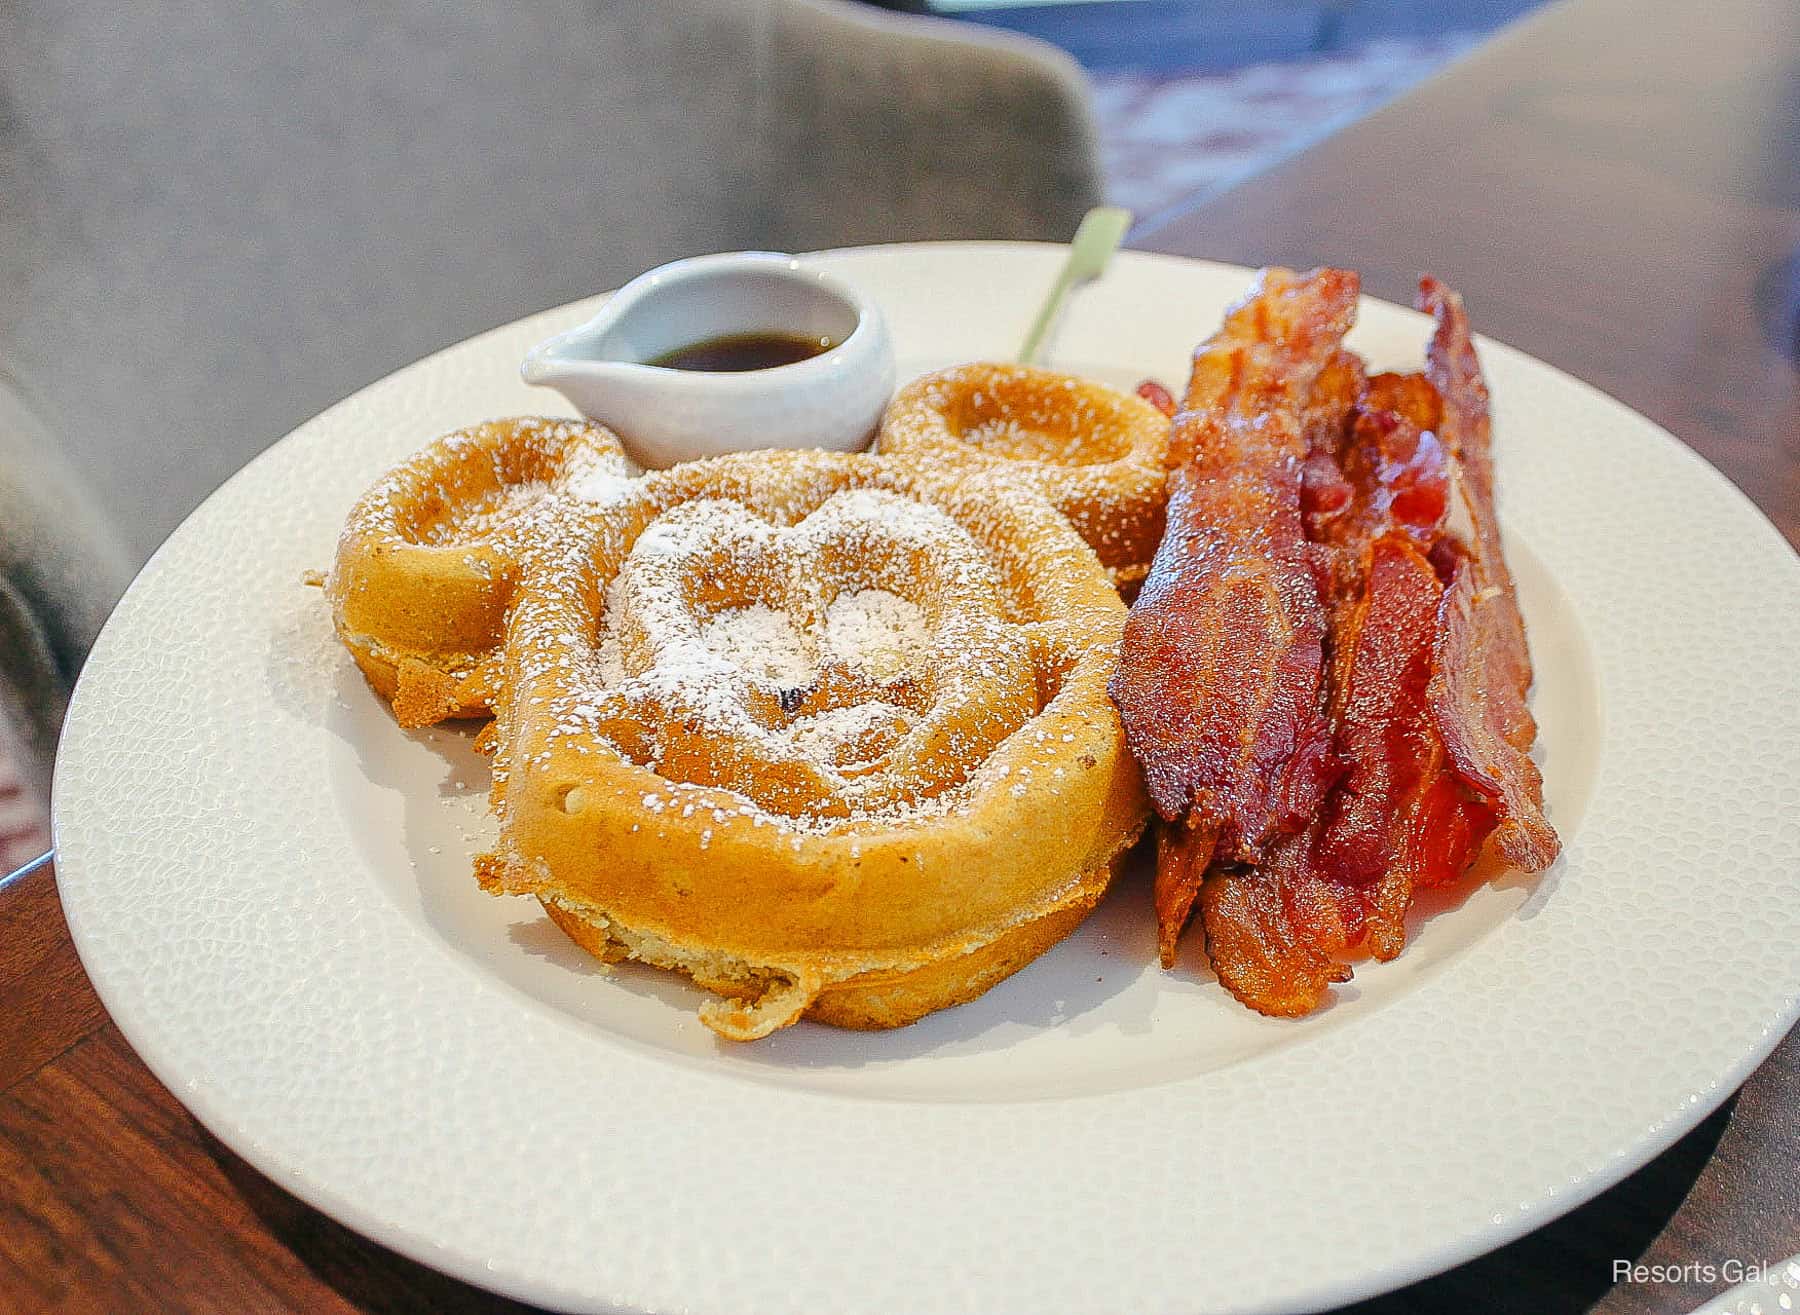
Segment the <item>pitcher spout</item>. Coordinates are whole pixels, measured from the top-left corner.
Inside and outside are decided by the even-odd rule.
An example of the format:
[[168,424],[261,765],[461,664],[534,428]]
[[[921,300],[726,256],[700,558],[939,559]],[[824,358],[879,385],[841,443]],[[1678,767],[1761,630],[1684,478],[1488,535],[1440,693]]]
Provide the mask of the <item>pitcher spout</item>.
[[593,379],[602,379],[645,370],[649,367],[633,362],[611,359],[595,354],[597,344],[589,333],[591,324],[537,344],[529,351],[521,363],[520,371],[523,382],[561,389],[562,385],[575,376]]
[[[553,387],[590,418],[617,430],[629,456],[652,469],[727,451],[766,447],[812,447],[844,451],[867,446],[893,384],[894,362],[885,322],[875,303],[825,270],[778,253],[750,252],[693,258],[655,269],[619,290],[589,321],[532,347],[520,365],[525,383]],[[679,352],[746,334],[818,343],[817,354],[763,367],[686,365]]]

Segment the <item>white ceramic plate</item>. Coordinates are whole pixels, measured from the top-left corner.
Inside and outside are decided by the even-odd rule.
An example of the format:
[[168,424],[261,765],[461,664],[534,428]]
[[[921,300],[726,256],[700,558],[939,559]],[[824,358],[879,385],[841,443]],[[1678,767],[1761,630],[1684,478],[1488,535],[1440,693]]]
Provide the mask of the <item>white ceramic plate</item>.
[[[494,415],[561,408],[515,378],[528,345],[593,313],[591,301],[510,325],[420,362],[327,411],[250,465],[189,519],[145,569],[96,645],[68,718],[54,792],[59,882],[76,945],[108,1009],[150,1067],[214,1134],[283,1186],[387,1246],[476,1283],[555,1307],[641,1311],[1267,1311],[1317,1308],[1399,1285],[1507,1241],[1591,1196],[1670,1143],[1733,1090],[1795,1018],[1800,934],[1800,561],[1727,481],[1652,424],[1591,389],[1500,344],[1483,344],[1496,403],[1504,520],[1533,644],[1548,796],[1566,851],[1552,870],[1440,900],[1397,962],[1363,967],[1331,1008],[1298,1024],[1254,1017],[1200,972],[1157,970],[1145,884],[1128,881],[1077,936],[979,1001],[890,1034],[850,1034],[807,1023],[747,1048],[719,1042],[693,1019],[698,993],[658,973],[600,971],[550,927],[534,902],[479,894],[467,860],[485,839],[484,770],[462,732],[401,733],[332,641],[321,597],[300,576],[328,563],[343,514],[376,474],[441,431]],[[891,317],[902,374],[1012,350],[1061,255],[1051,247],[948,244],[832,253],[820,259],[873,293]],[[1128,386],[1147,373],[1174,385],[1247,271],[1128,254],[1067,315],[1053,363]],[[1416,364],[1429,328],[1422,316],[1370,302],[1353,341],[1379,366]]]
[[1748,1275],[1741,1283],[1719,1294],[1694,1311],[1690,1315],[1789,1315],[1800,1308],[1800,1254],[1782,1261],[1730,1260],[1717,1263],[1717,1270],[1726,1281],[1740,1275]]

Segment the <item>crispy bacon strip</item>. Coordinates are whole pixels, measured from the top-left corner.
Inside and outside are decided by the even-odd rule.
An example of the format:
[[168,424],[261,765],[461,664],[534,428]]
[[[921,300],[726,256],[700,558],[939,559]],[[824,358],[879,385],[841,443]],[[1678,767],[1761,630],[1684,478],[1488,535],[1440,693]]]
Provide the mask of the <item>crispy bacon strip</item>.
[[[1347,415],[1334,457],[1321,445],[1310,449],[1303,490],[1304,525],[1318,562],[1318,572],[1327,601],[1333,650],[1343,648],[1343,635],[1363,601],[1372,543],[1382,534],[1397,527],[1406,528],[1427,549],[1441,530],[1451,489],[1447,456],[1436,438],[1399,413],[1375,407],[1366,398]],[[1340,676],[1347,670],[1344,663],[1336,663]]]
[[[1331,711],[1335,726],[1334,753],[1347,768],[1312,827],[1279,843],[1262,871],[1216,874],[1219,891],[1203,903],[1202,915],[1215,972],[1236,997],[1259,1012],[1287,1016],[1315,1007],[1333,980],[1319,965],[1364,945],[1380,959],[1394,958],[1405,945],[1405,915],[1416,889],[1451,879],[1467,868],[1493,824],[1493,813],[1461,785],[1452,769],[1427,696],[1438,652],[1438,618],[1446,590],[1426,552],[1444,512],[1448,473],[1436,442],[1390,413],[1359,416],[1346,459],[1354,475],[1370,475],[1352,519],[1375,533],[1361,539],[1360,592],[1335,613]],[[1231,888],[1267,884],[1280,898]]]
[[[1314,544],[1347,538],[1353,531],[1346,514],[1356,511],[1357,492],[1341,469],[1347,428],[1370,384],[1360,357],[1341,349],[1319,374],[1302,418],[1307,453],[1302,467],[1301,502],[1303,528],[1308,540]],[[1315,570],[1329,612],[1339,605],[1354,569],[1346,556],[1328,550],[1315,554]]]
[[[1337,955],[1364,946],[1381,960],[1395,957],[1405,944],[1405,917],[1417,889],[1453,879],[1471,863],[1496,819],[1485,799],[1464,787],[1452,765],[1428,695],[1443,656],[1439,625],[1447,589],[1430,554],[1441,547],[1454,554],[1445,532],[1453,480],[1451,459],[1435,436],[1418,423],[1438,421],[1435,387],[1416,376],[1378,376],[1356,409],[1335,463],[1344,504],[1329,516],[1310,516],[1307,523],[1324,563],[1331,605],[1330,715],[1335,729],[1333,751],[1346,772],[1327,798],[1318,825],[1282,842],[1257,880],[1274,882],[1287,921],[1279,937],[1269,931],[1274,914],[1252,901],[1217,899],[1202,909],[1216,972],[1243,1002],[1263,1012],[1280,1014],[1321,997],[1329,982],[1310,956],[1278,956],[1271,947],[1297,943],[1335,963]],[[1254,927],[1231,926],[1232,918],[1253,917]],[[1231,957],[1249,953],[1250,972]],[[1251,878],[1226,874],[1226,884]]]
[[1510,864],[1527,871],[1539,871],[1555,860],[1561,846],[1543,811],[1542,776],[1529,755],[1537,728],[1526,701],[1532,681],[1529,653],[1512,577],[1505,563],[1495,502],[1489,402],[1461,297],[1428,276],[1420,282],[1420,308],[1435,316],[1438,326],[1427,350],[1427,376],[1443,399],[1439,435],[1458,464],[1463,505],[1473,529],[1467,568],[1459,571],[1447,593],[1441,627],[1442,647],[1429,697],[1449,753],[1464,783],[1492,801],[1500,819],[1492,837],[1496,849]]
[[1120,669],[1111,685],[1131,747],[1143,766],[1152,799],[1165,820],[1184,819],[1196,833],[1214,832],[1219,856],[1255,862],[1273,839],[1296,828],[1313,812],[1333,773],[1321,695],[1325,622],[1301,524],[1301,474],[1305,454],[1304,415],[1314,382],[1335,356],[1353,317],[1358,284],[1352,273],[1326,270],[1303,276],[1272,268],[1196,355],[1185,406],[1172,425],[1167,532],[1126,625]]
[[1340,641],[1341,701],[1337,742],[1349,765],[1344,778],[1328,800],[1328,818],[1315,861],[1334,883],[1371,887],[1402,862],[1407,832],[1405,815],[1428,774],[1442,763],[1441,745],[1425,698],[1432,671],[1434,629],[1444,588],[1430,564],[1403,533],[1389,532],[1371,545],[1366,590]]
[[[1195,357],[1184,408],[1171,427],[1168,529],[1126,625],[1120,668],[1111,685],[1131,748],[1144,768],[1151,798],[1167,823],[1159,842],[1156,900],[1162,961],[1172,967],[1176,943],[1214,858],[1257,862],[1269,844],[1313,815],[1335,772],[1322,694],[1326,622],[1301,518],[1302,486],[1308,435],[1340,422],[1362,385],[1361,364],[1340,348],[1354,315],[1359,282],[1353,274],[1323,269],[1304,276],[1271,268]],[[1319,398],[1313,396],[1322,374],[1332,382]]]
[[1363,409],[1370,412],[1388,412],[1422,432],[1436,432],[1442,421],[1442,401],[1437,389],[1425,375],[1418,373],[1381,373],[1369,377],[1367,389],[1360,400]]
[[1495,516],[1489,406],[1460,299],[1431,279],[1421,282],[1422,304],[1438,317],[1425,375],[1369,375],[1340,344],[1349,306],[1334,321],[1320,296],[1301,301],[1323,278],[1273,271],[1197,355],[1185,411],[1175,421],[1169,533],[1130,619],[1115,694],[1165,824],[1159,848],[1156,899],[1165,967],[1196,904],[1219,980],[1252,1009],[1287,1017],[1310,1012],[1350,971],[1341,956],[1362,948],[1385,960],[1400,952],[1415,892],[1460,877],[1490,835],[1506,860],[1533,871],[1554,859],[1557,842],[1543,815],[1541,779],[1528,754],[1537,730],[1528,710],[1530,659]]
[[1502,855],[1517,866],[1541,868],[1555,857],[1556,841],[1542,815],[1541,779],[1528,755],[1536,731],[1525,703],[1530,681],[1529,657],[1494,513],[1489,406],[1460,301],[1439,284],[1425,282],[1425,301],[1439,318],[1425,376],[1381,375],[1371,379],[1336,461],[1325,462],[1316,443],[1308,469],[1306,526],[1322,559],[1331,619],[1330,712],[1335,729],[1333,753],[1346,768],[1315,825],[1280,843],[1261,871],[1211,875],[1201,909],[1216,972],[1243,1002],[1263,1012],[1286,1015],[1316,1007],[1332,980],[1319,966],[1359,946],[1386,960],[1404,948],[1405,917],[1417,890],[1455,879],[1468,868],[1491,832]]
[[1311,831],[1280,849],[1267,868],[1231,871],[1216,868],[1206,877],[1200,893],[1201,917],[1207,936],[1208,952],[1221,983],[1238,999],[1263,1014],[1295,1018],[1316,1009],[1331,984],[1350,980],[1351,970],[1317,948],[1298,928],[1292,901],[1298,894],[1315,915],[1330,908],[1331,894],[1315,900],[1300,865],[1310,847],[1305,838]]
[[1350,766],[1326,805],[1326,819],[1310,864],[1321,880],[1365,893],[1367,947],[1381,960],[1396,956],[1405,943],[1404,918],[1416,889],[1453,879],[1469,865],[1494,823],[1493,814],[1457,782],[1428,697],[1439,655],[1438,618],[1446,590],[1419,543],[1403,529],[1390,529],[1372,544],[1364,608],[1343,644],[1348,668],[1336,742],[1337,752]]
[[1347,426],[1357,408],[1363,404],[1371,382],[1362,359],[1355,353],[1339,348],[1320,371],[1309,392],[1302,414],[1302,427],[1308,458],[1320,453],[1334,459],[1341,455]]
[[1204,877],[1212,861],[1217,837],[1216,829],[1190,826],[1184,821],[1159,823],[1157,830],[1157,853],[1153,895],[1159,930],[1159,956],[1163,968],[1175,967],[1178,940],[1190,917]]

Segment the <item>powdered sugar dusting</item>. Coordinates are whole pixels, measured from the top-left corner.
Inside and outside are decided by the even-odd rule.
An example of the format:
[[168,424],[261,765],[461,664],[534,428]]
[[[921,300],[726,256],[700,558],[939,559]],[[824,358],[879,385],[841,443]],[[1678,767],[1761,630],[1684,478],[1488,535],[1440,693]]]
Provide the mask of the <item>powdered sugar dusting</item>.
[[789,729],[788,738],[795,748],[816,761],[830,764],[844,772],[876,764],[910,729],[917,717],[908,710],[880,700],[825,711],[796,720]]
[[615,437],[605,428],[584,420],[523,417],[485,422],[444,436],[413,458],[393,469],[357,503],[346,530],[398,546],[484,544],[508,558],[528,542],[538,542],[564,527],[574,504],[612,504],[629,497],[637,486]]
[[1073,376],[1017,365],[974,363],[923,375],[899,390],[883,418],[878,450],[914,459],[967,462],[988,470],[1004,471],[1033,485],[1070,520],[1123,585],[1141,579],[1163,533],[1164,469],[1169,429],[1168,419],[1140,398]]
[[490,492],[468,500],[456,508],[454,513],[421,528],[417,537],[420,543],[430,545],[463,543],[491,537],[502,527],[518,520],[544,500],[550,492],[547,482],[534,482],[504,485]]
[[912,667],[923,654],[930,638],[924,611],[918,604],[886,590],[872,588],[838,596],[826,611],[825,644],[832,653],[878,680],[889,680]]
[[717,656],[746,672],[794,688],[810,682],[814,665],[805,640],[788,615],[759,602],[746,607],[727,610],[707,621],[702,628],[702,641]]
[[637,481],[621,469],[611,469],[595,463],[574,475],[564,484],[564,491],[574,498],[587,503],[610,504],[621,500],[631,492]]
[[[529,631],[526,666],[533,675],[553,675],[551,742],[604,743],[662,775],[740,794],[748,808],[788,827],[828,827],[841,819],[942,808],[990,750],[1034,712],[1030,645],[1016,625],[1003,619],[997,566],[972,535],[935,504],[882,487],[852,487],[822,494],[790,524],[766,517],[777,505],[703,496],[671,506],[643,527],[608,583],[592,630]],[[568,560],[579,574],[581,553]]]

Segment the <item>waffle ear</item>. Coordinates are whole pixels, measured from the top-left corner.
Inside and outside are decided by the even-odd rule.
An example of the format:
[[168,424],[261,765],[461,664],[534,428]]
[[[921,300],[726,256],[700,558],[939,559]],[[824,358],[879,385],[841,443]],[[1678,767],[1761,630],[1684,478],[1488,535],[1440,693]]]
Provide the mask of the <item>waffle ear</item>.
[[494,668],[522,552],[569,533],[596,505],[632,497],[639,481],[629,478],[621,446],[609,429],[585,421],[524,417],[486,422],[444,435],[384,475],[355,505],[340,537],[331,572],[322,577],[337,633],[378,693],[392,702],[397,721],[408,729],[491,712]]
[[1169,418],[1144,398],[1058,372],[1015,364],[973,363],[925,374],[898,390],[886,413],[876,442],[881,453],[936,463],[953,462],[1020,480],[1046,497],[1095,551],[1116,587],[1130,594],[1145,575],[1164,528],[1164,473],[1170,433]]

